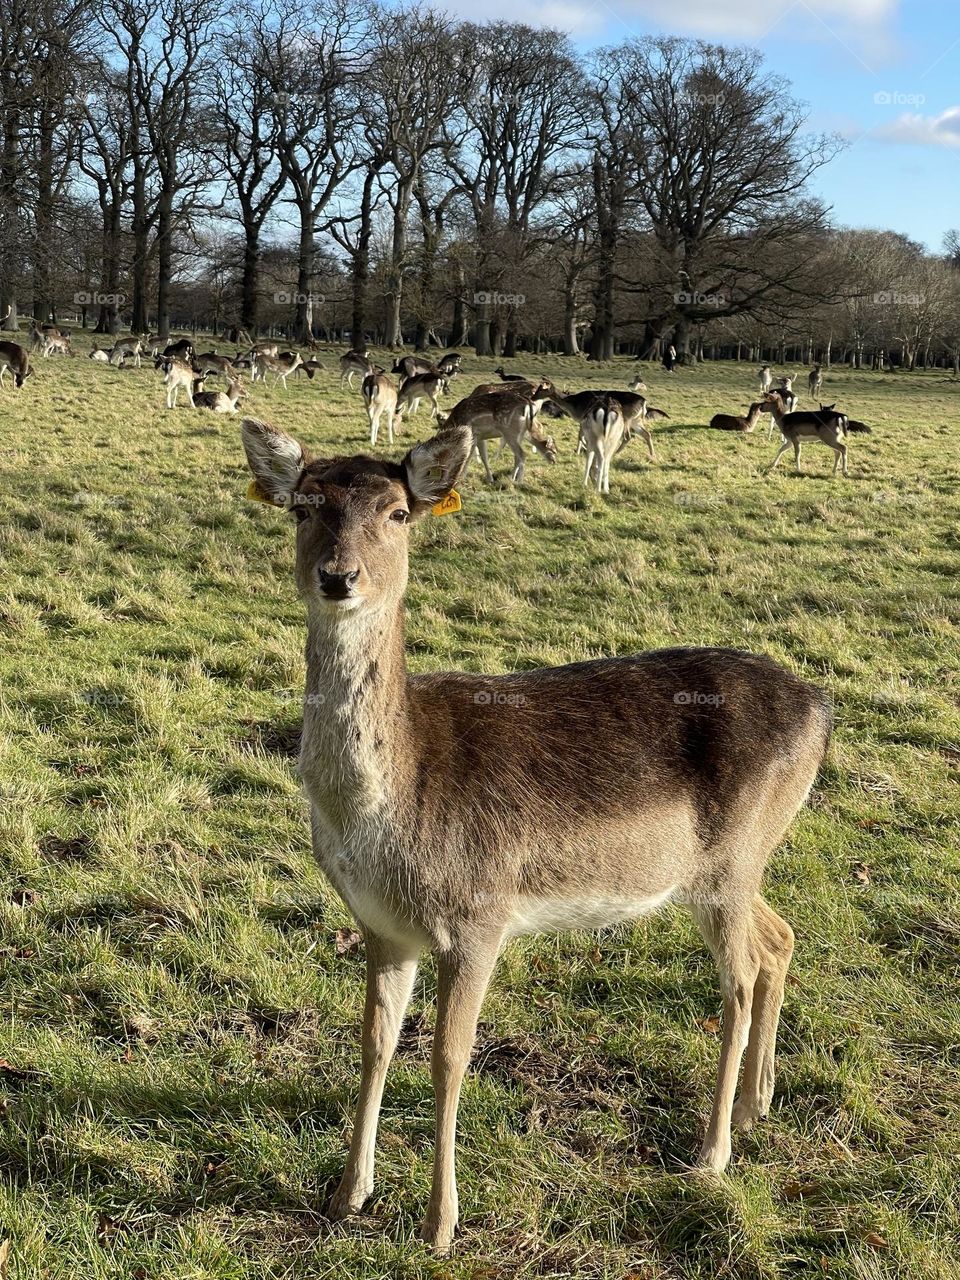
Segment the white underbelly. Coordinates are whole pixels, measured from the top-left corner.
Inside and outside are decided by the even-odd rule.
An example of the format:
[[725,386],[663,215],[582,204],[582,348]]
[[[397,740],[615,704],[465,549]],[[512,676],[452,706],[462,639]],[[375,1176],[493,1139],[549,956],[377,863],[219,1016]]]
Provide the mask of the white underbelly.
[[613,894],[548,898],[523,897],[517,900],[508,926],[510,933],[516,934],[584,929],[591,930],[634,919],[650,914],[666,903],[676,889],[675,884],[660,893],[644,898],[627,897]]

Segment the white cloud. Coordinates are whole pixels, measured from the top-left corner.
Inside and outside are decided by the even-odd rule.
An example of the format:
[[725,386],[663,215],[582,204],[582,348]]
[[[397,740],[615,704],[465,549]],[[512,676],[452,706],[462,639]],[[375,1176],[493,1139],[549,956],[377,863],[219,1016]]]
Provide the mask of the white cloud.
[[686,0],[682,5],[673,0],[628,0],[623,10],[669,29],[679,29],[703,36],[757,41],[775,30],[779,36],[790,38],[823,39],[833,35],[843,44],[854,32],[860,40],[875,27],[875,34],[884,34],[897,9],[899,0],[737,0],[733,3],[721,4],[714,0]]
[[874,131],[871,135],[887,142],[942,146],[960,146],[960,106],[954,106],[936,116],[930,116],[914,113],[903,113],[895,121]]

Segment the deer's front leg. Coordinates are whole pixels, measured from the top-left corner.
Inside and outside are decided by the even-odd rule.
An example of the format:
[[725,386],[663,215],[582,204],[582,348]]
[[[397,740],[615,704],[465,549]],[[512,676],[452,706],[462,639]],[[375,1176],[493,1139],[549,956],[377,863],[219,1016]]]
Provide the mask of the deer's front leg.
[[485,939],[471,938],[468,953],[454,951],[442,954],[438,960],[437,1018],[431,1064],[436,1103],[436,1142],[431,1195],[421,1234],[422,1239],[445,1251],[451,1243],[458,1221],[458,1202],[455,1169],[455,1150],[457,1111],[461,1086],[473,1045],[479,1013],[495,963],[501,939],[500,933]]
[[327,1210],[329,1219],[338,1220],[360,1209],[371,1194],[374,1186],[374,1161],[378,1119],[387,1071],[395,1051],[403,1016],[409,1001],[417,969],[418,949],[401,947],[368,933],[365,937],[367,964],[367,982],[362,1037],[362,1064],[359,1100],[349,1153],[341,1182]]

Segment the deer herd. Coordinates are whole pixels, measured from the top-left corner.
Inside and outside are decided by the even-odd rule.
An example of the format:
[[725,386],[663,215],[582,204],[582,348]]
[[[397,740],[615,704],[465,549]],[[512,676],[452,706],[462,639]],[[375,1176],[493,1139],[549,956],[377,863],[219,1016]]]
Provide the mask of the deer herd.
[[[668,415],[648,403],[640,376],[625,389],[562,391],[549,378],[498,373],[443,412],[439,403],[462,373],[461,355],[400,357],[389,373],[360,348],[339,358],[340,385],[359,383],[373,447],[383,426],[388,443],[425,401],[438,429],[397,462],[364,455],[312,459],[291,435],[256,418],[243,418],[240,436],[253,479],[248,495],[289,511],[297,519],[295,577],[307,611],[306,685],[300,771],[309,803],[314,856],[364,930],[367,975],[358,1106],[343,1177],[327,1211],[334,1221],[358,1212],[373,1192],[376,1134],[385,1080],[424,951],[437,959],[437,1012],[431,1063],[436,1103],[434,1166],[422,1236],[440,1250],[448,1249],[459,1222],[455,1154],[458,1102],[485,993],[503,944],[518,934],[604,926],[649,915],[671,902],[691,913],[718,968],[724,1001],[717,1083],[697,1166],[711,1176],[723,1172],[731,1158],[731,1129],[749,1129],[771,1109],[778,1021],[793,944],[792,930],[760,894],[765,865],[811,791],[830,736],[830,708],[822,693],[765,657],[721,648],[674,649],[497,676],[461,672],[410,675],[405,664],[404,623],[410,524],[457,507],[456,487],[475,454],[492,481],[488,445],[497,441],[513,455],[515,483],[524,481],[525,443],[552,465],[559,451],[542,418],[570,418],[577,426],[585,483],[609,494],[611,465],[636,434],[656,461],[651,423]],[[152,355],[172,410],[181,391],[190,407],[235,414],[247,394],[241,379],[286,388],[289,376],[313,378],[323,364],[267,343],[229,356],[197,351],[189,339],[163,345],[133,338],[90,353],[96,363],[124,367]],[[801,444],[820,440],[847,474],[847,433],[868,428],[828,405],[800,412],[791,375],[775,380],[767,365],[746,415],[716,414],[710,427],[751,433],[766,412],[783,438],[771,469],[791,445],[799,468]],[[7,370],[20,388],[32,370],[24,347],[0,341],[0,385]],[[46,325],[35,334],[41,358],[71,355],[69,336]],[[823,378],[818,365],[809,376],[810,395],[819,397]],[[204,389],[211,375],[226,379],[227,391]]]
[[[611,388],[567,393],[544,377],[529,377],[496,369],[497,382],[480,384],[445,413],[439,403],[462,372],[462,355],[451,351],[435,361],[416,354],[397,357],[390,372],[374,361],[368,348],[355,348],[339,357],[340,386],[352,389],[357,377],[374,448],[383,423],[390,446],[405,419],[415,415],[425,401],[436,424],[450,430],[465,426],[473,432],[474,451],[489,482],[494,481],[487,446],[494,441],[514,455],[513,481],[523,483],[527,445],[552,465],[560,454],[555,439],[542,424],[542,417],[569,417],[578,425],[577,453],[583,455],[583,483],[609,494],[611,464],[636,435],[644,441],[650,462],[656,461],[650,424],[669,415],[646,400],[646,384],[639,374],[630,379],[630,391]],[[260,342],[232,355],[197,351],[189,338],[166,344],[141,335],[117,338],[108,349],[95,343],[89,359],[118,368],[139,368],[146,355],[163,375],[167,408],[176,408],[181,392],[189,406],[221,414],[238,413],[248,395],[242,380],[286,388],[289,376],[313,378],[324,366],[313,354],[306,361],[297,350],[281,350],[277,342]],[[712,429],[752,433],[762,415],[769,414],[769,434],[779,429],[782,442],[767,471],[772,471],[791,446],[799,472],[802,443],[819,441],[834,451],[834,476],[839,466],[847,477],[847,439],[850,432],[870,432],[870,427],[819,401],[823,383],[822,365],[816,363],[807,377],[810,396],[818,401],[818,409],[799,411],[794,375],[783,375],[776,380],[769,364],[759,370],[760,395],[743,414],[717,413],[708,423]],[[8,370],[18,389],[33,371],[28,355],[39,353],[42,358],[75,355],[68,330],[32,322],[30,351],[13,342],[0,342],[0,387]],[[210,376],[226,379],[226,391],[204,389]]]

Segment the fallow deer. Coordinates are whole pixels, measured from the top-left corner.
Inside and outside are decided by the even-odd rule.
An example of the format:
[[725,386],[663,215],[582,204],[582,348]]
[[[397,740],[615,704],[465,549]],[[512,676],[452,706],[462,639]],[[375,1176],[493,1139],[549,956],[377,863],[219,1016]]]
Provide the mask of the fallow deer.
[[[580,421],[580,434],[586,455],[584,485],[589,486],[592,475],[595,475],[597,491],[602,494],[610,494],[609,476],[612,459],[622,446],[628,432],[624,412],[618,400],[610,395],[605,395],[586,410]],[[652,444],[647,433],[650,445],[652,457]]]
[[28,353],[25,348],[18,344],[10,341],[0,341],[0,387],[4,386],[3,379],[4,374],[8,369],[13,376],[14,386],[19,389],[27,378],[34,372],[29,362]]
[[868,427],[859,422],[851,423],[844,413],[835,410],[835,405],[820,405],[819,411],[806,410],[790,413],[786,412],[781,397],[776,393],[771,393],[770,404],[783,438],[779,450],[767,471],[772,472],[787,449],[793,447],[796,467],[799,474],[802,443],[809,441],[818,441],[833,449],[835,455],[832,476],[836,476],[838,466],[842,465],[842,475],[848,477],[847,456],[847,436],[850,431],[869,431]]
[[808,386],[811,397],[818,398],[822,390],[823,381],[822,368],[820,364],[816,363],[811,370],[808,376]]
[[[455,1153],[458,1102],[482,1003],[501,948],[516,934],[603,926],[638,919],[671,902],[690,911],[718,967],[724,1009],[718,1078],[698,1164],[708,1172],[722,1172],[731,1156],[731,1124],[747,1130],[769,1111],[773,1095],[776,1036],[794,933],[759,893],[766,864],[805,801],[827,749],[831,718],[825,695],[766,657],[720,648],[680,648],[497,676],[459,672],[410,675],[406,667],[403,599],[408,581],[409,525],[459,504],[453,492],[467,465],[474,439],[469,428],[443,430],[395,463],[364,456],[309,460],[298,441],[263,422],[245,419],[241,438],[254,479],[250,493],[297,516],[295,578],[307,609],[307,662],[300,772],[309,802],[314,855],[364,931],[367,972],[359,1103],[344,1174],[327,1212],[335,1221],[359,1212],[374,1190],[375,1141],[384,1083],[424,951],[437,957],[437,1009],[431,1064],[436,1100],[436,1139],[432,1186],[421,1235],[441,1251],[449,1248],[458,1220]],[[733,1100],[745,1054],[740,1096]]]
[[399,387],[397,410],[400,414],[417,413],[421,399],[425,398],[430,401],[432,417],[436,417],[439,411],[439,395],[448,393],[449,387],[448,379],[437,370],[426,373],[419,373],[405,379]]
[[176,407],[179,391],[184,389],[189,406],[194,408],[194,393],[203,390],[203,379],[198,376],[192,365],[172,357],[160,357],[164,376],[163,382],[166,387],[166,405],[169,410]]
[[348,351],[339,359],[340,375],[340,385],[343,386],[345,381],[352,391],[352,379],[354,375],[359,373],[362,378],[371,373],[380,373],[385,371],[371,362],[369,354],[365,349]]
[[240,380],[231,380],[226,391],[208,391],[196,389],[196,384],[193,393],[193,407],[224,414],[237,412],[239,406],[247,396]]
[[545,397],[546,387],[539,398],[521,392],[472,394],[457,403],[443,421],[443,430],[453,430],[467,426],[472,431],[476,450],[484,469],[487,482],[494,483],[487,450],[489,441],[498,440],[512,452],[515,461],[513,480],[518,485],[523,484],[526,455],[522,444],[528,437],[532,447],[551,464],[555,464],[558,456],[555,441],[536,423],[536,415]]
[[299,368],[303,362],[299,352],[285,351],[274,356],[258,353],[254,358],[254,375],[252,380],[266,381],[266,374],[271,371],[275,376],[275,385],[281,383],[285,391],[287,385],[286,380],[289,375]]
[[746,417],[719,413],[713,416],[709,425],[712,429],[717,429],[752,433],[761,414],[769,406],[769,401],[763,400],[750,404]]
[[398,395],[398,387],[386,373],[369,373],[364,377],[361,388],[371,432],[371,445],[376,447],[381,417],[386,416],[387,438],[390,445],[394,442],[395,418],[399,427],[399,418],[397,413]]

